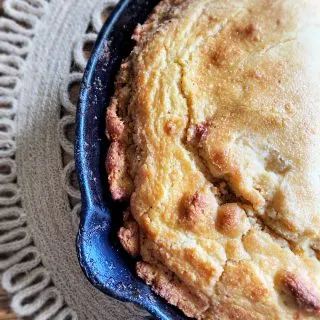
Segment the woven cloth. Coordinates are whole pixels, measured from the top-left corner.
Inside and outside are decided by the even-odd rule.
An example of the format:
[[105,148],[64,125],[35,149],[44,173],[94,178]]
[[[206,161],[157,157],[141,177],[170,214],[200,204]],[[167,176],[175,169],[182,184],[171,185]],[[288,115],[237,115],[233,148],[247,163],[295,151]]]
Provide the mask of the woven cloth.
[[17,315],[37,320],[112,319],[141,318],[146,314],[132,305],[121,303],[107,297],[92,287],[82,274],[76,257],[75,242],[81,208],[79,191],[74,174],[73,137],[77,90],[88,58],[87,49],[95,40],[103,22],[103,18],[114,4],[111,0],[4,0],[4,15],[0,19],[0,268],[2,276],[2,287],[12,296],[11,305]]

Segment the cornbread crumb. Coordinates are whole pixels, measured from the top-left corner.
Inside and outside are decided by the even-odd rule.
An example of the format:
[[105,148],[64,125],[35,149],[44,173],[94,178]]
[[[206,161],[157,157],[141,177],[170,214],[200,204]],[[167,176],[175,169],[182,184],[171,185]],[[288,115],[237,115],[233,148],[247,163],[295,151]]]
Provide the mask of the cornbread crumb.
[[171,304],[179,308],[189,317],[195,318],[200,315],[207,310],[209,305],[207,299],[203,296],[190,291],[187,286],[186,286],[180,281],[169,271],[162,268],[162,269],[143,262],[139,262],[136,266],[136,270],[139,277],[143,279],[147,284],[152,286],[153,291],[169,302]]
[[120,228],[119,233],[118,231],[118,236],[122,246],[131,256],[135,257],[139,256],[140,252],[139,227],[137,222],[136,222],[128,211],[127,210],[124,214],[124,226]]
[[319,148],[320,126],[319,98],[320,50],[320,2],[316,0],[162,0],[143,25],[138,25],[133,37],[136,42],[135,48],[121,66],[115,85],[115,93],[107,112],[107,136],[111,143],[107,157],[108,178],[111,194],[115,200],[128,201],[130,213],[125,215],[124,224],[119,231],[119,239],[126,251],[141,260],[137,265],[137,273],[158,294],[190,317],[203,320],[242,319],[320,319],[320,155]]

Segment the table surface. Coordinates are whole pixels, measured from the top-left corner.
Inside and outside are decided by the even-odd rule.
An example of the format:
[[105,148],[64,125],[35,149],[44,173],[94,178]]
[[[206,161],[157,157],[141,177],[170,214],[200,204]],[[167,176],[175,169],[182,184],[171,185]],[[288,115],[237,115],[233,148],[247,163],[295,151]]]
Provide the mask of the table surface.
[[[9,300],[5,292],[0,288],[0,320],[17,320],[16,316],[10,311],[9,302]],[[0,0],[0,15],[2,15],[2,10],[3,0]]]
[[17,320],[16,316],[10,311],[9,303],[8,298],[5,292],[1,289],[0,290],[0,320]]

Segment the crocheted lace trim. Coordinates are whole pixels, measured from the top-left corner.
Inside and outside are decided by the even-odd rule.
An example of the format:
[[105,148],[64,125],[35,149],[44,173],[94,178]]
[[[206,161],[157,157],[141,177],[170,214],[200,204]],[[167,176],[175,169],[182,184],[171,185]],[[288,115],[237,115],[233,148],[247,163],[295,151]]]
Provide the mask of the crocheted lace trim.
[[[17,180],[17,166],[15,160],[16,147],[15,130],[15,122],[17,103],[19,96],[19,87],[22,81],[25,62],[29,52],[33,36],[41,24],[41,18],[47,12],[50,0],[5,0],[3,7],[4,13],[0,20],[0,270],[2,274],[2,286],[11,296],[11,308],[20,316],[40,320],[52,319],[57,320],[71,320],[78,319],[76,312],[67,306],[60,292],[51,282],[49,271],[42,267],[40,253],[34,245],[27,224],[27,218],[21,205],[19,186]],[[63,82],[60,90],[61,110],[62,117],[59,123],[59,131],[60,143],[64,158],[63,185],[69,196],[75,227],[79,224],[79,214],[81,210],[80,193],[74,178],[73,140],[74,117],[76,109],[75,102],[70,97],[70,91],[80,82],[87,60],[86,47],[94,42],[103,23],[103,16],[110,10],[112,3],[102,1],[101,6],[96,8],[92,16],[91,23],[86,34],[75,43],[73,53],[73,62],[70,68],[70,73]]]

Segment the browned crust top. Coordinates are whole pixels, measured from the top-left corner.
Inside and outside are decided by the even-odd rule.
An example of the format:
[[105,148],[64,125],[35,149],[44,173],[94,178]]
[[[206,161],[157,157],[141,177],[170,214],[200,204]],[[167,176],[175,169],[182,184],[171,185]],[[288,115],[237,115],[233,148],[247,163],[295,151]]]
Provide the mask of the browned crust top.
[[[132,214],[126,213],[123,226],[118,233],[121,244],[129,254],[142,260],[137,265],[137,273],[155,292],[180,309],[188,316],[200,319],[311,319],[320,318],[319,278],[319,199],[314,187],[319,184],[314,177],[320,158],[315,150],[315,137],[320,135],[318,112],[313,102],[319,99],[319,87],[313,77],[318,77],[313,70],[320,70],[309,53],[320,47],[316,33],[310,34],[306,30],[314,27],[318,33],[320,4],[316,1],[260,0],[162,0],[145,24],[137,26],[133,38],[137,44],[128,60],[123,63],[116,82],[116,91],[106,116],[108,137],[111,143],[106,160],[110,190],[114,200],[129,201]],[[311,49],[309,39],[314,39]],[[310,274],[310,279],[301,274]]]
[[189,288],[176,278],[171,272],[167,270],[163,267],[156,267],[144,262],[137,263],[136,269],[138,276],[144,280],[147,284],[152,286],[153,291],[169,302],[171,304],[179,308],[189,317],[195,318],[207,310],[209,306],[207,299],[203,296],[190,291]]
[[320,298],[319,294],[311,283],[306,279],[298,275],[291,272],[284,272],[281,276],[281,283],[284,293],[291,297],[301,310],[315,315],[320,317]]

